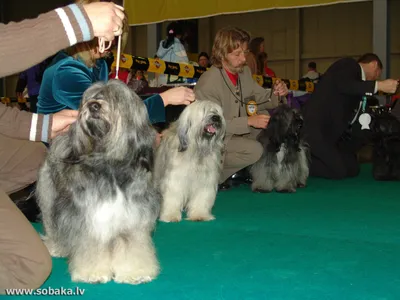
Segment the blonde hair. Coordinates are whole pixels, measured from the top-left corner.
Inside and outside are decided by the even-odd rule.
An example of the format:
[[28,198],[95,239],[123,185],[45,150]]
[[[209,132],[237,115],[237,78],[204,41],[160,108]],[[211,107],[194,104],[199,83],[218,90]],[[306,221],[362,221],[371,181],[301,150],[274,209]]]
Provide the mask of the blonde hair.
[[222,63],[228,54],[232,52],[240,47],[245,43],[249,43],[250,39],[250,34],[246,31],[236,27],[226,27],[219,30],[216,35],[213,46],[212,51],[212,55],[211,59],[212,63],[215,67],[222,68]]
[[[84,62],[86,66],[90,68],[95,66],[97,59],[93,56],[93,51],[97,51],[96,50],[99,44],[99,40],[96,36],[93,40],[86,42],[82,42],[70,47],[65,50],[67,54],[77,59],[78,58]],[[129,29],[130,29],[128,19],[126,12],[124,12],[125,16],[123,23],[122,33],[121,40],[121,54],[126,46],[128,41]],[[84,5],[97,2],[101,2],[98,0],[77,0],[76,3],[79,4]],[[110,50],[117,48],[113,45]]]

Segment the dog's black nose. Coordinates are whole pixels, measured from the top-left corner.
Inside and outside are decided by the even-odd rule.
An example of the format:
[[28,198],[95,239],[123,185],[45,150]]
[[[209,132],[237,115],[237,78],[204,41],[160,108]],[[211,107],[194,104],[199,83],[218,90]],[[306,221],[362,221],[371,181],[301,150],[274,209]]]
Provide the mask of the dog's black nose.
[[221,121],[220,116],[216,115],[213,115],[211,119],[213,122],[220,122]]
[[94,112],[92,113],[99,111],[101,108],[101,104],[100,104],[97,102],[93,102],[89,104],[89,108],[90,112]]

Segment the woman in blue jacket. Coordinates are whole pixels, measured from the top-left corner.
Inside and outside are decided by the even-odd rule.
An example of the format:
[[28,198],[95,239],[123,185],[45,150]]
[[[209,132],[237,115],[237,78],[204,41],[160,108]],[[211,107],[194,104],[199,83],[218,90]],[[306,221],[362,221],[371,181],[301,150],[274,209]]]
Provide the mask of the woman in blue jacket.
[[[46,114],[55,113],[64,109],[79,109],[80,104],[83,94],[89,86],[96,82],[108,80],[108,69],[105,59],[100,59],[107,54],[99,52],[98,42],[97,38],[89,42],[80,43],[65,50],[58,53],[54,58],[51,64],[44,73],[38,99],[38,113]],[[159,95],[155,95],[145,100],[144,103],[146,105],[151,123],[160,123],[165,122],[165,106],[170,105],[187,105],[194,100],[194,95],[192,91],[188,89],[179,88],[170,90]]]

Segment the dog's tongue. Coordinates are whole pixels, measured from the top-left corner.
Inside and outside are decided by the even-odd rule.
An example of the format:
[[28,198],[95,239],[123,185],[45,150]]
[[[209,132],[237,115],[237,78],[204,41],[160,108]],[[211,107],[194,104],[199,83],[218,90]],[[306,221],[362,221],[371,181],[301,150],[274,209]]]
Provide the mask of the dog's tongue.
[[211,133],[215,133],[216,131],[215,127],[214,126],[210,124],[209,126],[208,124],[206,128],[207,132]]

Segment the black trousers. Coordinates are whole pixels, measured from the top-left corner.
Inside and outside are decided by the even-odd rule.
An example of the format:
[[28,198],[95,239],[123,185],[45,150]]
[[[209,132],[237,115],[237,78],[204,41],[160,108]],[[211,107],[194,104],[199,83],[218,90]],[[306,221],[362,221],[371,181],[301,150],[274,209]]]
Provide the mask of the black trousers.
[[309,137],[308,143],[309,142],[311,149],[311,157],[310,176],[331,179],[341,179],[359,176],[360,168],[357,156],[358,151],[370,141],[370,132],[365,130],[361,131],[360,127],[356,125],[352,128],[351,132],[344,134],[345,138],[337,139],[333,139],[321,132],[315,131]]
[[30,110],[30,112],[35,113],[37,113],[37,109],[38,95],[34,95],[36,96],[29,96]]

